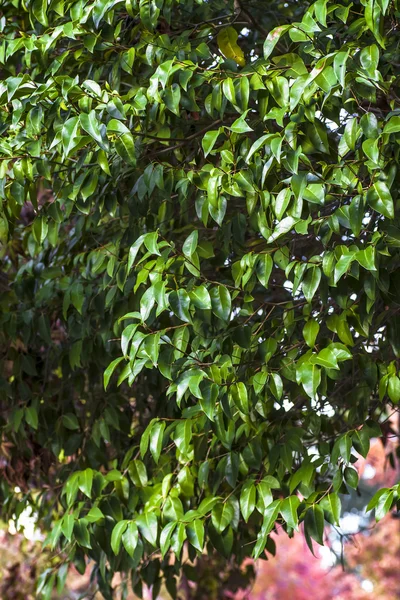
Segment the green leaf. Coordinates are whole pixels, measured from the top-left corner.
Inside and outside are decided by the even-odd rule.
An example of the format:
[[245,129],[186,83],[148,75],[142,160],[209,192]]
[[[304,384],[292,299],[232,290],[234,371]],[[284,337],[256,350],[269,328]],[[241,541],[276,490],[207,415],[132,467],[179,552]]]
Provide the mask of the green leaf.
[[219,130],[213,130],[206,132],[202,140],[202,147],[204,152],[204,156],[207,157],[212,151],[221,132],[220,128]]
[[264,255],[259,255],[257,260],[256,267],[256,274],[258,279],[263,286],[268,289],[268,285],[273,266],[273,261],[270,254],[262,254]]
[[246,523],[253,512],[255,507],[256,497],[256,488],[252,480],[247,480],[243,486],[240,497],[240,508],[244,519]]
[[106,137],[102,135],[99,123],[97,119],[96,112],[93,110],[88,113],[81,113],[79,117],[80,124],[83,129],[97,142],[101,149],[107,152],[109,151],[109,145]]
[[137,165],[136,164],[136,153],[134,140],[132,134],[129,132],[124,133],[117,138],[115,142],[115,148],[119,156],[127,163],[133,166]]
[[321,280],[321,272],[320,268],[316,266],[312,266],[309,270],[308,268],[302,284],[302,289],[307,302],[311,302],[317,290]]
[[71,542],[75,519],[73,514],[67,514],[63,517],[61,529],[63,534],[69,542]]
[[183,245],[182,249],[183,253],[186,257],[190,259],[196,250],[198,243],[198,231],[194,230],[186,239]]
[[317,2],[315,2],[313,6],[316,19],[325,27],[327,26],[326,20],[327,14],[327,6],[328,0],[317,0]]
[[275,200],[275,204],[274,208],[277,219],[282,219],[282,218],[286,211],[290,201],[292,194],[291,188],[285,188],[280,191]]
[[92,487],[93,479],[93,473],[92,469],[88,468],[87,469],[81,472],[79,476],[79,483],[78,485],[80,490],[89,498],[91,498]]
[[223,82],[222,87],[224,95],[230,103],[231,102],[234,106],[236,103],[236,98],[235,91],[233,83],[232,78],[229,77],[223,80]]
[[220,497],[209,496],[209,497],[204,498],[201,502],[198,508],[198,511],[200,515],[207,515],[220,500]]
[[375,44],[373,44],[364,48],[363,48],[360,54],[360,61],[362,66],[371,77],[375,80],[375,72],[378,66],[379,60],[379,47]]
[[318,322],[313,319],[309,319],[306,323],[303,329],[303,336],[308,346],[312,349],[315,345],[315,342],[319,332],[320,326]]
[[187,292],[183,289],[179,289],[178,291],[172,291],[169,295],[168,299],[172,310],[177,317],[182,321],[190,323],[191,322],[191,318],[189,310],[190,304],[190,298]]
[[200,309],[205,310],[211,309],[212,305],[211,302],[211,298],[209,293],[207,289],[203,284],[193,289],[189,294],[190,300],[193,305]]
[[222,285],[218,285],[210,290],[211,304],[213,313],[220,319],[224,321],[228,321],[231,313],[232,303],[230,294],[227,288]]
[[230,127],[229,129],[233,132],[238,133],[244,133],[249,132],[254,130],[247,124],[245,119],[246,119],[247,114],[249,111],[247,110],[237,119],[234,122]]
[[179,117],[179,106],[181,99],[181,90],[179,84],[173,83],[170,87],[165,90],[163,99],[168,109],[173,113]]
[[104,16],[109,9],[122,0],[98,0],[94,6],[93,13],[93,21],[97,29]]
[[128,525],[128,520],[123,520],[118,522],[113,529],[111,536],[111,548],[115,555],[119,553],[121,545],[123,533],[124,533]]
[[396,133],[400,132],[400,116],[396,115],[397,116],[392,116],[386,124],[383,130],[383,133],[386,134]]
[[104,519],[104,515],[101,510],[97,507],[93,506],[85,517],[87,521],[91,523],[93,522],[94,523],[102,519]]
[[165,421],[156,421],[153,425],[151,430],[150,439],[150,451],[156,464],[158,464],[159,458],[161,454],[163,439],[164,431],[166,426]]
[[135,261],[137,255],[143,243],[146,236],[145,235],[141,235],[134,243],[130,248],[129,253],[127,271],[130,272]]
[[188,418],[183,421],[179,422],[175,430],[173,439],[176,445],[183,456],[186,456],[188,452],[192,437],[192,422]]
[[48,232],[48,224],[46,220],[40,216],[35,219],[32,228],[32,232],[38,244],[42,245],[47,236]]
[[314,504],[308,508],[306,514],[304,523],[307,534],[319,544],[323,546],[324,520],[324,513],[322,508],[318,504]]
[[270,388],[273,394],[277,400],[280,400],[282,396],[283,392],[283,383],[281,378],[279,374],[274,372],[271,375],[270,384]]
[[111,377],[115,369],[122,360],[124,360],[124,357],[118,357],[118,358],[111,362],[109,366],[107,368],[104,373],[104,389],[106,390],[108,386]]
[[47,0],[34,0],[32,6],[32,13],[35,18],[39,23],[45,27],[48,27],[47,6]]
[[[34,406],[30,406],[26,408],[25,417],[26,421],[32,428],[36,430],[38,427],[38,414],[36,409]],[[79,424],[78,427],[79,429]]]
[[357,139],[360,132],[360,128],[359,128],[357,119],[352,117],[347,123],[344,132],[344,139],[348,148],[351,150],[354,150],[356,145]]
[[68,157],[78,142],[77,138],[79,127],[79,117],[70,117],[64,124],[62,128],[62,139],[64,151],[65,155]]
[[245,414],[249,414],[249,403],[247,389],[243,382],[238,382],[240,383],[233,384],[231,391],[233,400],[238,409]]
[[155,254],[159,256],[161,255],[158,246],[158,233],[156,232],[150,232],[144,236],[143,241],[144,244],[147,249],[151,254]]
[[371,499],[366,508],[366,511],[369,511],[376,507],[380,499],[380,498],[384,497],[383,502],[386,499],[391,489],[387,488],[382,488],[376,492]]
[[337,493],[332,493],[322,498],[320,504],[321,508],[331,514],[333,519],[333,523],[338,526],[340,525],[341,507],[341,503],[340,498]]
[[171,544],[171,548],[172,548],[176,556],[179,557],[183,546],[183,544],[186,539],[186,529],[184,523],[178,523],[178,524],[172,536]]
[[279,41],[283,34],[289,30],[291,26],[289,25],[284,25],[277,27],[270,31],[265,41],[263,46],[263,50],[264,58],[268,60],[268,58]]
[[139,324],[131,324],[126,327],[123,331],[121,335],[121,349],[124,356],[126,358],[128,354],[129,344],[133,337],[137,329],[138,325]]
[[344,477],[347,484],[351,487],[357,490],[359,479],[357,471],[353,468],[349,467],[346,467],[344,471]]
[[353,445],[357,452],[358,452],[365,458],[367,457],[370,447],[370,436],[366,427],[364,427],[360,430],[357,430],[353,432],[352,441]]
[[148,480],[146,468],[143,462],[139,459],[135,459],[129,463],[128,471],[132,481],[134,485],[140,488],[146,487],[148,483]]
[[334,273],[334,280],[335,286],[341,278],[349,269],[352,263],[355,258],[356,253],[354,251],[347,254],[343,254],[335,266]]
[[389,397],[392,402],[396,404],[399,403],[400,399],[400,380],[398,376],[394,375],[393,375],[389,377],[388,382],[387,392]]
[[377,503],[375,507],[375,517],[377,521],[381,520],[389,511],[392,507],[393,502],[394,498],[394,492],[390,490],[385,490],[383,494],[379,498]]
[[345,51],[339,52],[335,55],[333,66],[334,66],[334,71],[338,80],[343,88],[345,88],[346,65],[350,52],[349,50]]
[[146,512],[137,516],[136,522],[141,534],[152,546],[156,547],[157,543],[158,529],[158,523],[156,515],[152,512]]
[[234,517],[234,510],[232,505],[228,502],[218,502],[212,509],[211,517],[212,523],[218,533],[222,533],[228,526],[232,521]]
[[368,204],[375,210],[379,213],[390,219],[394,219],[394,209],[393,200],[390,191],[385,182],[381,181],[377,181],[373,186],[369,188],[366,197]]
[[264,550],[267,540],[267,536],[272,530],[274,526],[279,513],[282,500],[276,500],[266,508],[264,515],[262,527],[258,535],[256,544],[253,551],[253,558],[256,559],[260,557]]
[[172,535],[178,523],[173,521],[167,524],[162,530],[160,536],[160,547],[163,559],[169,549]]
[[252,156],[270,139],[272,134],[266,134],[257,139],[252,145],[250,149],[246,158],[246,162],[249,163]]
[[209,381],[204,381],[201,385],[201,394],[203,396],[199,399],[201,408],[203,411],[211,421],[214,421],[215,410],[219,392],[218,385]]
[[310,363],[317,364],[326,368],[333,369],[339,369],[336,356],[333,350],[329,347],[328,347],[321,350],[317,355],[313,355],[310,359]]
[[284,499],[280,507],[280,511],[282,515],[288,526],[294,529],[297,529],[299,519],[298,518],[297,510],[300,504],[300,499],[296,496],[290,496]]
[[138,542],[138,529],[136,523],[131,520],[128,524],[126,529],[123,533],[122,538],[122,542],[125,549],[129,555],[133,558]]
[[88,522],[84,519],[80,519],[74,523],[74,535],[77,542],[81,547],[91,549],[90,534],[88,528]]
[[379,162],[379,158],[380,154],[378,144],[378,140],[370,139],[368,139],[363,142],[362,147],[363,150],[366,155],[373,163],[378,164]]
[[305,391],[310,398],[315,398],[317,391],[319,385],[321,381],[321,373],[319,368],[314,364],[307,363],[302,363],[302,364],[296,368],[296,378],[299,384],[301,383]]
[[191,545],[195,548],[200,552],[202,552],[204,547],[204,540],[205,534],[203,521],[199,519],[195,519],[193,522],[189,523],[186,527],[186,531],[188,539]]

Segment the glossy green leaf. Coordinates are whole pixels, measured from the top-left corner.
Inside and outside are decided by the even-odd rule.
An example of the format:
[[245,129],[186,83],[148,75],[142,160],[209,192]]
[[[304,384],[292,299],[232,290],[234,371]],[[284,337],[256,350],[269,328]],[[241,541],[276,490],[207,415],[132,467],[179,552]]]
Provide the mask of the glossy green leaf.
[[240,497],[240,506],[243,517],[246,523],[253,512],[255,507],[256,497],[256,488],[254,482],[249,480],[243,485]]
[[133,558],[138,542],[138,530],[137,526],[135,522],[131,521],[128,524],[125,530],[122,535],[122,543],[125,549],[129,555]]
[[209,291],[211,299],[212,311],[218,318],[228,322],[231,313],[231,309],[232,303],[230,293],[222,284],[210,289]]
[[219,533],[222,533],[228,526],[231,523],[234,516],[234,512],[233,508],[231,504],[227,502],[225,503],[219,502],[213,507],[211,515],[212,524]]
[[394,218],[394,211],[393,200],[390,191],[385,182],[381,181],[377,181],[368,191],[366,197],[368,204],[375,210],[379,213],[390,219]]
[[313,319],[309,319],[306,323],[303,329],[303,336],[307,344],[311,348],[313,348],[320,329],[319,323]]
[[315,504],[310,507],[307,510],[305,518],[305,529],[308,535],[318,543],[318,544],[323,545],[324,521],[324,515],[323,510],[320,505]]
[[190,298],[187,292],[183,289],[179,289],[179,290],[171,292],[168,299],[171,307],[175,315],[182,321],[187,322],[191,322],[191,318],[189,310],[190,304]]
[[154,548],[157,544],[158,530],[158,523],[156,515],[152,512],[146,512],[139,515],[136,520],[136,523],[143,538],[147,540]]
[[141,488],[146,487],[148,483],[148,479],[147,472],[146,468],[143,462],[137,459],[135,459],[129,463],[129,475],[134,485]]
[[162,449],[163,438],[165,427],[165,421],[158,421],[154,423],[151,429],[150,440],[150,451],[156,464],[158,464]]
[[195,519],[193,522],[189,523],[186,527],[186,531],[188,539],[191,545],[199,551],[199,552],[203,552],[205,534],[203,521],[199,519]]
[[280,511],[285,521],[290,528],[296,529],[299,521],[297,510],[300,504],[300,499],[296,496],[290,496],[283,500],[280,507]]
[[121,545],[123,535],[128,525],[128,520],[122,520],[115,525],[112,532],[111,537],[111,548],[115,555],[119,553]]

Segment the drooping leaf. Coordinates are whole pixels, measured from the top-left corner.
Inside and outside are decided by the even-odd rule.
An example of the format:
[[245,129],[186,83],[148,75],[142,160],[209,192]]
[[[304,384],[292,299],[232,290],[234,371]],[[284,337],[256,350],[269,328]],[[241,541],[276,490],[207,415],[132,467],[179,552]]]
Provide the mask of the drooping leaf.
[[223,55],[227,58],[232,59],[239,65],[243,67],[246,63],[243,51],[237,43],[238,35],[237,30],[233,27],[229,26],[220,30],[217,37],[218,46]]

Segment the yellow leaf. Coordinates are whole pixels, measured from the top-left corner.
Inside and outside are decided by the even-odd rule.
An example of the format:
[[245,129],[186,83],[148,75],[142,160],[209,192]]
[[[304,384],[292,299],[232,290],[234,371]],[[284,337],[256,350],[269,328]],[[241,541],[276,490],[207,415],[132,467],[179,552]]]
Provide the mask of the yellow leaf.
[[237,45],[238,34],[236,30],[232,27],[228,27],[223,29],[218,33],[217,40],[218,45],[221,52],[227,59],[233,59],[239,65],[243,67],[246,63],[242,49]]

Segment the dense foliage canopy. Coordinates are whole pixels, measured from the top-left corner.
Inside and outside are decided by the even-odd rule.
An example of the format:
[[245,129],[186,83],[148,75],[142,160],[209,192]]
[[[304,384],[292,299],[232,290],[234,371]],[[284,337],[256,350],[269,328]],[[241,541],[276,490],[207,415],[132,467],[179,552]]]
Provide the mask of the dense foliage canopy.
[[[291,533],[303,522],[309,547],[322,542],[324,521],[338,523],[341,494],[358,485],[354,452],[367,455],[370,438],[388,434],[387,413],[400,400],[400,238],[399,215],[400,67],[399,0],[286,1],[274,0],[2,0],[0,11],[0,195],[1,495],[3,519],[32,506],[56,554],[53,565],[39,580],[38,593],[49,599],[53,585],[61,587],[68,560],[83,570],[88,559],[95,563],[93,574],[105,598],[112,598],[112,576],[119,571],[128,574],[138,592],[143,580],[157,591],[163,578],[173,598],[179,576],[196,577],[193,561],[204,551],[234,558],[235,563],[275,551],[269,533],[276,527]],[[398,502],[398,486],[382,489],[370,504],[379,519]]]

